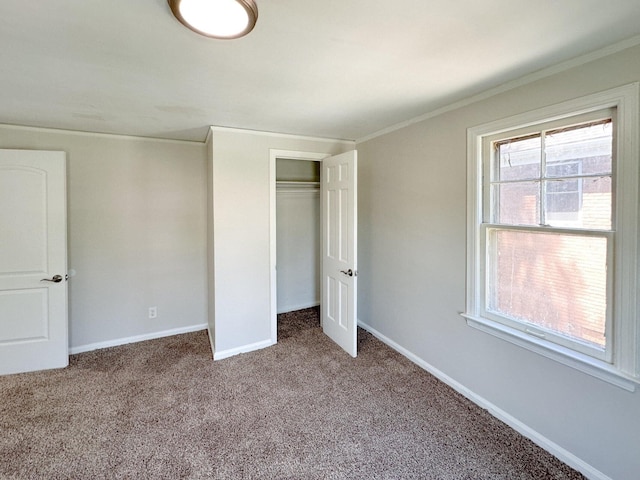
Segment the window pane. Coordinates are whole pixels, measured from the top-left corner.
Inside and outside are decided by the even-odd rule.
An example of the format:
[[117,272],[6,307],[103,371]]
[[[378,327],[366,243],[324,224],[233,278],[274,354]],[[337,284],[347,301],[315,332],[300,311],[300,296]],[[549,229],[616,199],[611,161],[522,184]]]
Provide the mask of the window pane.
[[606,298],[607,284],[607,238],[601,237],[490,229],[488,233],[489,237],[488,275],[489,283],[487,303],[487,310],[517,321],[529,323],[572,339],[584,342],[601,349],[605,346],[605,329],[607,302]]
[[594,177],[561,179],[545,181],[546,189],[546,208],[545,223],[555,227],[560,227],[594,229],[610,230],[612,224],[611,220],[612,204],[611,177]]
[[550,177],[576,175],[609,174],[612,172],[612,122],[603,123],[573,128],[563,131],[556,131],[548,132],[545,138],[545,149],[547,166],[545,176]]
[[545,175],[548,177],[563,177],[576,176],[581,174],[581,163],[577,161],[570,161],[572,162],[553,163],[549,164],[548,162],[546,169],[547,174]]
[[540,182],[515,182],[517,183],[497,184],[492,185],[492,197],[494,209],[492,213],[492,222],[496,223],[518,225],[539,225],[540,221],[539,209],[540,207]]
[[497,171],[493,176],[492,181],[528,180],[540,178],[541,146],[541,137],[538,135],[533,138],[527,138],[500,143],[499,142],[497,147],[498,151],[499,163]]

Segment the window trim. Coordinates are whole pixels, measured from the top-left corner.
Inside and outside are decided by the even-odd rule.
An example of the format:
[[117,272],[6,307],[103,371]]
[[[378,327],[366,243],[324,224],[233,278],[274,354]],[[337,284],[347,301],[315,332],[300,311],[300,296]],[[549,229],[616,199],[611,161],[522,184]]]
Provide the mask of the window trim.
[[[467,132],[467,280],[466,310],[462,315],[470,326],[515,344],[632,392],[640,383],[640,320],[638,316],[638,301],[637,288],[640,283],[638,276],[638,209],[640,164],[638,153],[639,137],[639,82],[631,84],[470,128]],[[613,248],[615,255],[615,269],[613,298],[614,314],[613,356],[611,364],[507,326],[482,316],[482,297],[486,273],[483,268],[484,242],[482,224],[485,199],[483,195],[483,139],[506,132],[602,110],[615,107],[616,136],[614,142],[616,178],[614,188],[616,195],[612,213],[618,223]]]

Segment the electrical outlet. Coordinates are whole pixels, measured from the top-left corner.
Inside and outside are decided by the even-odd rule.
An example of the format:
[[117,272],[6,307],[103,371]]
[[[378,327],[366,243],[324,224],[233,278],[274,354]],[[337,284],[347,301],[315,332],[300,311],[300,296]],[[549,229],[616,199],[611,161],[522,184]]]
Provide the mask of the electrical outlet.
[[149,307],[148,314],[148,318],[151,319],[157,318],[157,307],[153,306],[155,307]]

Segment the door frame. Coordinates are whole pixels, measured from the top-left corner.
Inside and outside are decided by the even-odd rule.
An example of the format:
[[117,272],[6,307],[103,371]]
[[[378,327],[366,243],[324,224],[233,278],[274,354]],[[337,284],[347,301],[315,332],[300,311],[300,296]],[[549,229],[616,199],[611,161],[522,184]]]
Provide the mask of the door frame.
[[308,161],[317,161],[321,163],[323,159],[333,156],[329,153],[308,152],[274,149],[269,149],[270,197],[270,219],[269,223],[270,239],[270,312],[271,332],[270,339],[273,345],[277,343],[277,273],[276,269],[277,255],[276,214],[276,159],[282,159]]

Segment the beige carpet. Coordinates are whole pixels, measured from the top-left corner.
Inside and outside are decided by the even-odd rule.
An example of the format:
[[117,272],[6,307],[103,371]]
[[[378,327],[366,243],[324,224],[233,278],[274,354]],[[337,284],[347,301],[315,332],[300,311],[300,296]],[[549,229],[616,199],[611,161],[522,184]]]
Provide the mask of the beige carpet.
[[62,370],[0,377],[0,479],[176,479],[180,478],[257,479],[574,479],[583,477],[366,333],[359,332],[359,356],[354,360],[322,335],[315,308],[279,317],[279,344],[273,347],[213,363],[205,331],[72,356],[70,367]]

